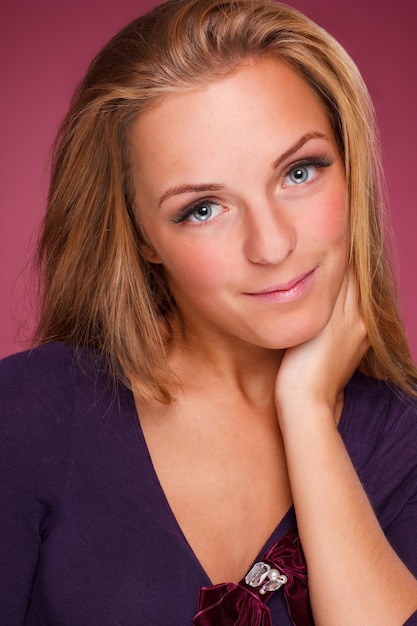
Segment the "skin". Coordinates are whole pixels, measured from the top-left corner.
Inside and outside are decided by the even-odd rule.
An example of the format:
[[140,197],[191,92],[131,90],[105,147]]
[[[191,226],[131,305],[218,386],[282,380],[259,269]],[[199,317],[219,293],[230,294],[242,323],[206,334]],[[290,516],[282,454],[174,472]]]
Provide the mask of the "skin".
[[348,240],[348,212],[343,168],[327,116],[317,96],[300,77],[278,60],[248,62],[229,77],[168,98],[138,118],[133,134],[137,210],[150,244],[141,251],[150,262],[162,264],[177,306],[169,362],[179,381],[178,399],[169,406],[145,404],[136,396],[138,412],[154,467],[179,526],[213,583],[240,580],[293,502],[296,510],[299,530],[308,565],[310,590],[315,623],[332,626],[401,625],[417,606],[417,584],[387,543],[336,429],[343,404],[343,389],[367,347],[365,330],[359,309],[354,275],[347,270]]
[[[265,63],[261,74],[253,64],[224,80],[194,91],[172,96],[162,104],[140,116],[135,129],[137,188],[137,200],[141,221],[154,249],[143,251],[149,260],[162,264],[179,311],[182,333],[189,342],[192,336],[206,336],[211,345],[222,337],[226,348],[240,349],[242,339],[252,345],[276,350],[298,344],[315,335],[329,319],[346,268],[348,243],[346,193],[343,169],[330,125],[319,100],[305,83],[284,66],[279,67],[286,85],[284,91],[276,78],[275,64]],[[268,305],[256,292],[287,284],[297,278],[313,271],[312,284],[301,299]],[[310,158],[325,158],[334,163],[329,168],[306,167],[307,184],[295,184],[287,173],[289,166]],[[200,223],[195,216],[180,224],[172,222],[186,206],[204,198],[214,216]],[[205,184],[214,189],[177,193],[160,202],[169,190]],[[303,141],[303,145],[286,159],[283,155]],[[305,110],[305,99],[309,102],[307,116]]]

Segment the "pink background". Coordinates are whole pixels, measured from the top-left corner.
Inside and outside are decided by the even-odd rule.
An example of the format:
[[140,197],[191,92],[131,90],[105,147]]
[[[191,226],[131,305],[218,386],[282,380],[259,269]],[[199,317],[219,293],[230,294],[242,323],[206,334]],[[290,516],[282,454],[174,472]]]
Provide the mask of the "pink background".
[[[48,175],[49,149],[74,88],[96,51],[124,24],[157,3],[152,0],[35,0],[7,0],[2,3],[0,26],[2,101],[0,158],[2,177],[0,204],[0,357],[24,348],[31,329],[28,305],[23,295],[25,287],[32,282],[27,268],[32,254],[38,226],[44,210]],[[405,322],[414,358],[417,359],[417,297],[414,284],[417,258],[416,164],[417,130],[417,37],[416,33],[417,5],[414,0],[398,0],[394,3],[381,0],[352,0],[342,3],[331,0],[293,0],[292,5],[300,9],[335,35],[357,62],[371,90],[380,124],[382,143],[395,238],[398,251],[398,275]]]

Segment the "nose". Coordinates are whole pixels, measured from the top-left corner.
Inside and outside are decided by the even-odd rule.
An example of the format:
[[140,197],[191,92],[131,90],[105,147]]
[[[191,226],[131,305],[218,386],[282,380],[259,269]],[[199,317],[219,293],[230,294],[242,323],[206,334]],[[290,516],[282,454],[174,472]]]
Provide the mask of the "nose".
[[290,255],[295,246],[296,238],[296,229],[290,215],[286,211],[281,209],[277,204],[264,201],[261,206],[255,207],[247,210],[245,222],[244,252],[246,257],[250,262],[263,265],[274,264],[279,264]]

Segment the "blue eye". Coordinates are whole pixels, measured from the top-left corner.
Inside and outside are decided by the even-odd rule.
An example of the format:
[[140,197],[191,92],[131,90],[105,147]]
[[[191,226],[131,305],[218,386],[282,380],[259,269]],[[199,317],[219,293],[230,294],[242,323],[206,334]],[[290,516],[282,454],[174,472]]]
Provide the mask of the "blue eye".
[[180,213],[172,218],[173,223],[181,223],[186,222],[194,224],[199,224],[210,221],[219,215],[224,209],[224,207],[213,200],[202,199],[189,206],[179,212]]
[[291,186],[303,184],[311,181],[317,174],[320,164],[313,163],[309,163],[305,164],[299,164],[294,166],[290,168],[284,178],[285,186]]
[[189,218],[193,218],[197,221],[203,222],[208,220],[212,217],[213,211],[212,204],[207,202],[199,205],[196,209],[195,207],[194,211],[187,217],[191,221],[195,221]]
[[320,170],[331,166],[334,162],[333,158],[327,157],[314,157],[297,163],[296,163],[287,169],[284,178],[284,187],[292,187],[312,182],[318,175]]
[[304,183],[308,181],[311,167],[305,166],[298,166],[289,171],[288,176],[293,184],[297,184]]

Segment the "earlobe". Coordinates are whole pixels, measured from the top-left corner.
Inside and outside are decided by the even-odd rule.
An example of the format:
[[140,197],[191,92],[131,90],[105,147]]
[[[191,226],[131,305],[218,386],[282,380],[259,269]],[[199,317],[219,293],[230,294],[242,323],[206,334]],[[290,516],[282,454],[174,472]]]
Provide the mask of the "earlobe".
[[161,264],[162,262],[159,255],[158,254],[154,249],[152,246],[146,244],[142,244],[141,243],[140,248],[141,253],[145,260],[151,263],[156,264]]

